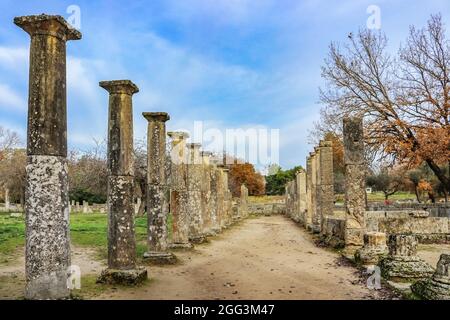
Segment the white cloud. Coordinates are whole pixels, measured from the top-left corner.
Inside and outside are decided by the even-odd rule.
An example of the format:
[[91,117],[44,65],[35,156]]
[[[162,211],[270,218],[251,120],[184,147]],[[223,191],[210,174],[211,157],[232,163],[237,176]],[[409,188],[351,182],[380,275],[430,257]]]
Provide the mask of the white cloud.
[[0,47],[0,66],[10,69],[14,70],[18,69],[22,69],[26,71],[28,70],[28,65],[29,53],[28,48],[20,47],[15,48],[11,47]]
[[10,111],[21,112],[22,112],[27,109],[27,103],[25,99],[18,93],[8,85],[2,84],[0,84],[0,108],[5,109]]

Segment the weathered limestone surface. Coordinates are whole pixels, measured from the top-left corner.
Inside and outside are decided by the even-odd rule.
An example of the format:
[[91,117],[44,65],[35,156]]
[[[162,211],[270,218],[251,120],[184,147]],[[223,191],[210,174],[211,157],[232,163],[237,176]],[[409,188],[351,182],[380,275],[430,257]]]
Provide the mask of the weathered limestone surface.
[[311,154],[307,157],[306,166],[307,167],[306,171],[307,183],[306,181],[307,191],[307,209],[305,213],[305,225],[308,231],[312,229],[312,214],[314,209],[313,206],[313,198],[312,171],[312,164],[313,158],[312,160],[313,155],[310,153]]
[[334,183],[333,164],[333,160],[332,141],[321,141],[319,146],[320,154],[320,168],[319,172],[320,176],[320,184],[319,189],[321,206],[321,222],[323,222],[323,218],[327,216],[333,216],[334,204]]
[[404,234],[395,234],[393,235],[389,235],[388,245],[389,249],[389,256],[380,261],[380,265],[382,276],[387,279],[395,281],[412,281],[427,278],[433,274],[433,268],[417,256],[417,249],[418,241],[414,235]]
[[128,270],[136,268],[136,251],[133,211],[133,199],[134,177],[130,176],[108,176],[108,217],[109,221],[108,226],[108,267],[112,269],[121,269]]
[[68,172],[67,161],[65,157],[36,155],[28,157],[28,163],[26,167],[27,179],[25,193],[26,223],[26,299],[59,299],[68,297],[69,293],[67,286],[67,271],[71,263],[70,254],[68,191]]
[[377,265],[380,260],[385,257],[388,253],[388,248],[386,244],[386,234],[381,232],[366,232],[364,235],[364,246],[356,251],[355,256],[355,260],[360,263],[364,265]]
[[239,211],[239,216],[240,218],[244,218],[248,217],[248,189],[245,185],[241,185],[240,192]]
[[169,132],[168,135],[172,139],[171,143],[172,147],[171,154],[172,165],[171,163],[170,190],[170,209],[172,216],[172,242],[169,246],[170,248],[179,249],[187,249],[192,248],[192,244],[189,241],[189,214],[187,204],[187,164],[186,139],[190,136],[184,132]]
[[302,225],[306,225],[306,221],[307,201],[306,178],[306,173],[304,170],[300,170],[297,174],[297,183],[299,203],[299,221]]
[[187,144],[189,154],[187,182],[188,198],[187,206],[189,214],[189,240],[193,243],[202,243],[208,240],[203,232],[203,228],[204,220],[203,222],[202,201],[202,179],[203,175],[202,168],[202,160],[200,154],[200,150],[201,144],[195,143]]
[[431,300],[450,300],[450,255],[446,254],[441,254],[440,259],[437,264],[436,270],[431,278],[424,280],[419,281],[415,283],[411,286],[412,291],[419,296],[424,299]]
[[321,169],[320,165],[321,159],[320,148],[316,147],[314,148],[313,167],[313,173],[314,197],[314,207],[315,209],[313,215],[313,233],[320,233],[321,229],[322,209],[322,204],[321,181]]
[[211,152],[203,151],[201,153],[202,165],[201,202],[202,209],[201,207],[203,224],[202,227],[202,233],[207,236],[215,235],[215,232],[213,230],[210,204],[211,196],[211,173],[212,167],[210,161]]
[[212,230],[215,234],[221,231],[220,215],[219,202],[219,194],[220,190],[219,183],[219,171],[216,165],[214,164],[210,172],[210,177],[211,195],[210,200],[209,207],[211,214],[211,218]]
[[147,270],[136,267],[136,247],[134,221],[134,194],[133,129],[132,106],[132,95],[138,91],[137,85],[128,80],[100,81],[100,86],[109,92],[108,124],[108,159],[107,163],[108,173],[108,268],[102,272],[97,282],[102,283],[135,284],[147,278]]
[[67,164],[66,73],[66,41],[81,39],[81,33],[74,29],[60,16],[41,15],[15,17],[13,22],[31,36],[30,55],[27,145],[26,190],[26,283],[25,298],[30,299],[61,299],[69,296],[69,290],[67,286],[68,269],[70,264],[69,215]]
[[363,246],[363,237],[365,230],[365,223],[364,219],[366,198],[365,187],[364,143],[363,140],[363,124],[361,118],[347,118],[343,120],[344,143],[345,182],[345,199],[346,221],[346,235],[345,240],[346,246]]
[[169,115],[164,112],[144,112],[143,115],[148,121],[147,152],[147,193],[148,227],[148,247],[149,251],[144,254],[144,258],[151,262],[163,264],[172,264],[176,262],[176,257],[172,253],[168,252],[168,241],[167,218],[169,211],[169,190],[166,178],[166,127],[165,122],[170,119]]
[[343,219],[330,216],[325,216],[322,226],[323,228],[323,241],[330,246],[334,248],[340,248],[345,246],[346,221]]

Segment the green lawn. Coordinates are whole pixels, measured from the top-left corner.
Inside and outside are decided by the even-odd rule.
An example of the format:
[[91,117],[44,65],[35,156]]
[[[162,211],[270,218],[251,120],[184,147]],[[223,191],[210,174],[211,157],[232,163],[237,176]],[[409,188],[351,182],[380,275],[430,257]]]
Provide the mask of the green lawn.
[[[415,200],[416,198],[415,194],[414,193],[404,192],[398,192],[393,195],[389,196],[389,200],[393,201],[398,200],[402,201],[407,200]],[[384,201],[384,194],[381,192],[372,192],[371,194],[367,194],[368,201]]]
[[[76,213],[71,215],[71,238],[72,244],[79,246],[85,246],[92,247],[97,249],[100,257],[106,259],[107,251],[107,215],[99,213],[87,214]],[[7,214],[0,214],[0,263],[6,263],[11,260],[18,249],[23,247],[25,242],[25,230],[24,219],[11,217]],[[135,218],[137,249],[138,256],[142,256],[146,249],[147,227],[147,219],[145,216]],[[169,215],[168,224],[171,225],[171,215]]]

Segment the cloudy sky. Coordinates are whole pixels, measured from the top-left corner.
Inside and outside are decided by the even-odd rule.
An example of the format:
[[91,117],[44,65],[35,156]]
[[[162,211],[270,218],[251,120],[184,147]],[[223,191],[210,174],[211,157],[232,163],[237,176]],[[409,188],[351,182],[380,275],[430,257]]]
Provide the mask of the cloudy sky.
[[73,4],[80,8],[82,40],[69,42],[67,47],[68,115],[68,132],[69,148],[87,150],[92,146],[94,138],[100,140],[106,136],[107,112],[107,93],[97,85],[100,80],[130,79],[139,86],[140,92],[134,96],[135,138],[145,138],[146,122],[140,114],[144,111],[167,111],[172,119],[168,123],[169,130],[183,129],[192,131],[194,121],[203,121],[204,128],[217,128],[221,130],[237,128],[257,128],[280,129],[280,163],[285,168],[304,163],[311,146],[307,144],[308,131],[317,119],[320,107],[318,89],[322,84],[319,70],[331,41],[345,41],[349,33],[365,27],[368,18],[367,7],[377,5],[381,10],[381,28],[390,38],[390,49],[394,53],[406,36],[410,25],[424,26],[430,14],[441,12],[446,23],[450,25],[450,2],[446,0],[409,1],[321,0],[207,0],[100,1],[1,0],[0,9],[0,126],[17,131],[25,142],[29,58],[29,36],[11,22],[15,16],[44,13],[61,15],[69,19],[73,14],[66,9]]

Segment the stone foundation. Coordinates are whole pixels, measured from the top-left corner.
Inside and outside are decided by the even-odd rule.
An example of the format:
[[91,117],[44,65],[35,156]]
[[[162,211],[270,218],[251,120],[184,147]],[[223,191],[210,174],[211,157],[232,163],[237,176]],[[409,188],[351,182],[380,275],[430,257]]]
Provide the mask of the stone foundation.
[[435,272],[431,278],[417,282],[411,286],[412,292],[424,299],[431,300],[450,300],[450,255],[446,254],[442,254],[439,261]]
[[355,260],[363,265],[377,265],[379,262],[379,260],[387,256],[388,250],[386,243],[386,234],[378,232],[367,232],[364,236],[364,247],[356,251],[355,256]]
[[431,266],[417,256],[417,249],[418,241],[414,235],[390,235],[388,244],[389,248],[389,256],[381,261],[380,264],[381,272],[383,277],[389,280],[398,281],[410,281],[410,282],[426,278],[432,275],[434,270]]
[[145,262],[162,265],[169,264],[174,264],[178,261],[176,256],[172,253],[168,252],[146,252],[143,257]]
[[146,268],[138,268],[136,269],[123,270],[113,269],[107,269],[103,271],[99,277],[96,282],[98,283],[116,285],[116,284],[129,286],[132,285],[137,285],[145,281],[148,277]]

